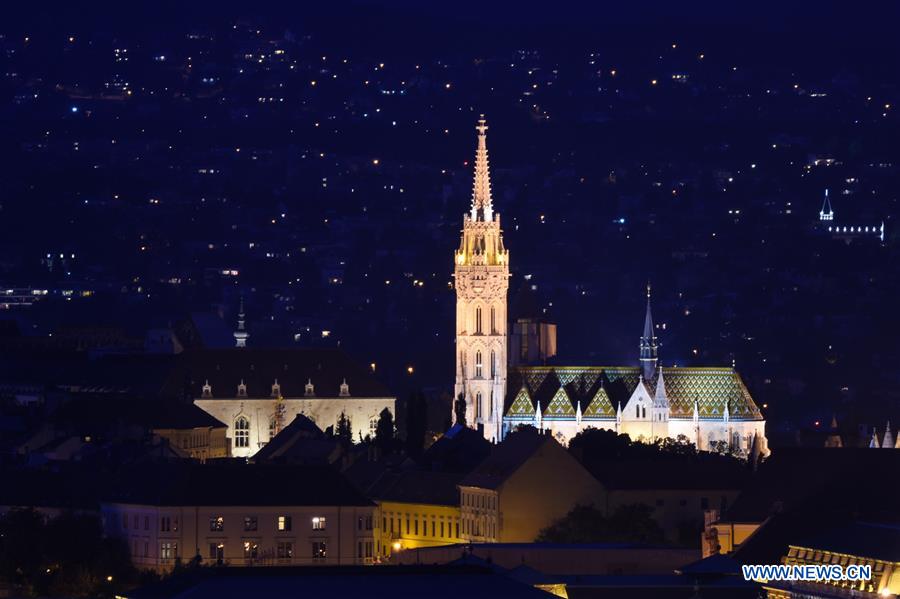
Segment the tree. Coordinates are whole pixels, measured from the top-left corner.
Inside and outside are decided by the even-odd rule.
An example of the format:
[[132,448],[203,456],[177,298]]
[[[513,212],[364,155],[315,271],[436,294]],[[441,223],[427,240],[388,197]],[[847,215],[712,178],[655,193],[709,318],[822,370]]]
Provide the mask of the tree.
[[467,409],[465,398],[463,393],[459,393],[455,402],[454,409],[456,416],[456,423],[462,426],[466,426],[466,407]]
[[395,433],[394,426],[393,415],[388,408],[384,408],[379,415],[375,435],[375,445],[384,453],[388,453],[393,450]]
[[349,417],[342,411],[338,419],[335,433],[335,437],[343,444],[349,446],[353,443],[351,421]]
[[665,542],[664,534],[659,524],[651,517],[653,509],[643,504],[622,505],[609,517],[592,505],[577,505],[565,516],[541,531],[535,541],[539,542],[572,543],[629,542],[660,544]]
[[423,449],[427,425],[427,403],[424,395],[421,391],[411,395],[407,403],[406,434],[406,446],[408,454],[414,456],[420,455]]

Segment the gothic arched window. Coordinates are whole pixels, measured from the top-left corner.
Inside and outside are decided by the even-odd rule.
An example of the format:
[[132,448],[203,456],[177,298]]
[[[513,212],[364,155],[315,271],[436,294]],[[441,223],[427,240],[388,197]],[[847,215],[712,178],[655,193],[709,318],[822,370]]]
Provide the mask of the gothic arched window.
[[482,334],[482,311],[481,307],[477,307],[475,311],[475,330],[476,334]]
[[496,377],[496,358],[495,351],[492,350],[490,356],[490,373],[492,379]]
[[640,415],[641,410],[640,406],[637,406],[636,404],[636,418],[640,418],[641,413]]
[[476,418],[482,418],[482,406],[481,408],[482,400],[482,396],[480,392],[477,392],[475,400],[475,406]]
[[234,427],[234,447],[245,448],[250,446],[249,440],[250,426],[249,421],[245,416],[240,416],[235,420]]
[[496,320],[496,316],[495,307],[492,306],[490,313],[490,328],[492,334],[497,334]]
[[276,435],[277,421],[276,415],[273,414],[270,418],[268,428],[269,440],[273,439]]
[[476,352],[475,363],[475,378],[482,378],[483,374],[483,364],[482,353],[480,350]]

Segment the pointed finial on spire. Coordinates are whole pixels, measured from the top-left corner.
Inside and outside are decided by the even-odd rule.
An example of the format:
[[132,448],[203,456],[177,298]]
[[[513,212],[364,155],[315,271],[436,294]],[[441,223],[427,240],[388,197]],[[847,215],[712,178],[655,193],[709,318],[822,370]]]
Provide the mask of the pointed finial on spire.
[[237,323],[237,329],[233,334],[236,343],[236,347],[242,348],[247,346],[246,345],[249,334],[246,330],[245,324],[244,299],[243,294],[240,296],[239,309]]
[[643,333],[640,340],[640,354],[641,374],[643,379],[649,382],[652,378],[658,362],[658,347],[653,324],[651,309],[651,286],[648,279],[647,288],[647,301]]
[[483,114],[481,114],[476,127],[478,140],[476,154],[472,204],[470,217],[474,220],[493,221],[493,215],[489,169],[488,156],[486,145],[486,132],[488,128]]

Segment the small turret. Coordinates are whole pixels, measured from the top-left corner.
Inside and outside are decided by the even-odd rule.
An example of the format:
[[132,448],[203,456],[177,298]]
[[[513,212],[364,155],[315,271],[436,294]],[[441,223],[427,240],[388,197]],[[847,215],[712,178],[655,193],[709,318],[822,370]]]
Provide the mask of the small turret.
[[237,329],[233,334],[237,348],[243,348],[245,347],[250,334],[246,331],[245,324],[244,301],[243,297],[241,295],[237,323]]

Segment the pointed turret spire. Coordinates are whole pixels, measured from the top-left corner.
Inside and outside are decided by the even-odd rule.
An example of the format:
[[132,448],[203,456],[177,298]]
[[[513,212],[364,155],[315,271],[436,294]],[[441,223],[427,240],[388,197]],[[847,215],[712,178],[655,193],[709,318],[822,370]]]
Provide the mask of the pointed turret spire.
[[479,118],[477,127],[478,137],[475,165],[475,170],[471,214],[472,220],[493,221],[493,214],[488,156],[486,145],[486,132],[488,128],[483,113]]
[[890,422],[887,422],[886,428],[882,442],[881,447],[884,448],[894,448],[894,441],[890,426]]
[[825,189],[824,201],[822,209],[820,212],[820,221],[832,221],[834,218],[834,213],[830,203],[829,194],[829,190]]
[[651,309],[651,286],[648,280],[647,287],[647,301],[645,319],[643,331],[640,341],[640,361],[643,379],[648,381],[651,380],[657,365],[658,357],[658,346],[653,324]]
[[878,441],[877,433],[877,429],[873,429],[873,432],[871,440],[869,446],[869,448],[880,448],[879,439]]
[[662,368],[658,368],[658,378],[654,396],[654,407],[664,408],[668,408],[669,404],[665,387],[664,382]]
[[246,331],[245,326],[244,299],[241,294],[237,323],[237,329],[233,334],[236,343],[236,347],[242,348],[246,346],[247,339],[249,338],[249,333]]
[[580,398],[577,402],[576,411],[576,424],[579,425],[581,424],[582,416],[582,411],[581,407]]
[[536,401],[535,420],[537,430],[542,430],[542,413],[541,409],[540,400]]

